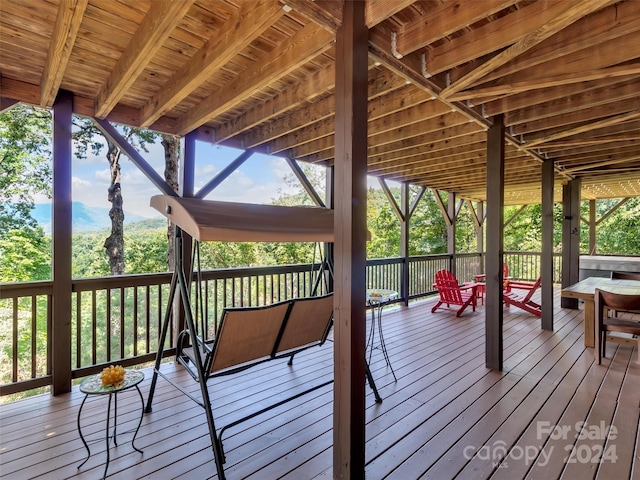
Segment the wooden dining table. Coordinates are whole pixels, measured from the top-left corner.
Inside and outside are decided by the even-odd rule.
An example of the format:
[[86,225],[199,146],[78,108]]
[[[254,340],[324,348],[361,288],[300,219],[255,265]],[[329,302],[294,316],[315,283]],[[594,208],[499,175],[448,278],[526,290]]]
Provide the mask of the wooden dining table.
[[588,347],[595,347],[595,313],[594,298],[596,288],[617,294],[636,295],[640,295],[640,281],[623,279],[612,279],[604,277],[589,277],[561,290],[561,296],[567,298],[574,298],[584,300],[584,344]]

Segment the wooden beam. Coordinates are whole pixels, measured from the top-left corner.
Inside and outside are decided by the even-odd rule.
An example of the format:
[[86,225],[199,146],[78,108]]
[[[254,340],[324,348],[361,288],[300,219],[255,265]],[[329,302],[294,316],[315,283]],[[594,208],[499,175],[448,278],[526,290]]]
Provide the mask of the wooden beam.
[[338,479],[364,479],[365,475],[365,344],[366,316],[365,305],[366,255],[367,95],[367,55],[368,31],[364,22],[364,1],[349,1],[344,4],[343,24],[338,31],[336,46],[336,109],[335,216],[335,311],[333,449],[333,478]]
[[326,207],[324,202],[319,195],[311,183],[308,178],[295,160],[290,158],[285,158],[288,164],[296,176],[307,193],[309,195],[316,206]]
[[568,90],[562,89],[567,95],[563,98],[556,98],[549,101],[540,97],[541,103],[536,106],[525,107],[517,111],[510,112],[507,116],[515,134],[517,135],[560,127],[573,123],[579,123],[604,117],[628,112],[640,107],[637,92],[639,87],[637,81],[614,83],[600,88],[569,94]]
[[[426,70],[433,75],[449,70],[457,66],[500,50],[520,41],[523,37],[530,35],[561,14],[567,9],[567,3],[561,2],[535,2],[513,11],[492,21],[473,29],[473,33],[460,35],[426,50],[425,55]],[[487,3],[480,2],[479,9]],[[468,10],[468,4],[465,4],[464,11]]]
[[202,84],[207,81],[218,71],[285,14],[285,9],[275,0],[255,0],[250,2],[244,2],[224,24],[221,29],[215,31],[212,36],[190,59],[146,104],[142,109],[141,116],[141,126],[146,128],[158,119],[161,115],[170,110]]
[[88,0],[61,0],[58,6],[58,10],[40,83],[40,107],[47,107],[51,106],[56,96],[66,71],[67,67],[88,2]]
[[640,112],[636,111],[632,111],[630,112],[581,125],[571,128],[567,128],[563,130],[526,141],[528,148],[545,144],[545,143],[559,139],[568,137],[595,129],[623,123],[632,120],[640,118]]
[[405,221],[405,216],[402,210],[397,201],[390,190],[387,183],[385,179],[381,177],[378,177],[378,181],[396,217],[401,224]]
[[413,4],[415,0],[370,0],[366,2],[365,18],[365,22],[368,28],[371,28],[396,14],[405,8]]
[[625,198],[621,199],[617,204],[612,207],[603,215],[595,223],[596,226],[603,222],[604,221],[611,215],[630,200],[629,196]]
[[485,305],[485,327],[486,345],[485,358],[487,368],[502,370],[503,366],[503,247],[504,190],[505,130],[502,115],[493,117],[493,124],[487,134],[487,174],[486,191],[487,205],[486,228],[486,258],[485,262],[486,280]]
[[53,265],[52,276],[53,283],[52,292],[52,328],[50,341],[51,351],[52,394],[57,395],[70,392],[72,384],[71,314],[72,310],[72,205],[72,114],[73,94],[61,90],[53,106],[53,177],[52,238]]
[[[267,101],[258,104],[238,117],[234,117],[222,125],[214,129],[202,127],[198,130],[210,130],[211,141],[220,142],[239,135],[248,130],[291,110],[292,106],[314,101],[319,97],[325,95],[333,90],[335,86],[335,68],[333,64],[328,67],[305,77],[301,82],[296,85],[286,89]],[[253,143],[240,136],[239,142],[246,148]]]
[[474,99],[478,103],[478,99],[495,96],[503,92],[508,91],[510,95],[538,89],[546,89],[552,87],[563,86],[590,81],[615,78],[629,76],[635,76],[640,74],[640,64],[632,64],[615,67],[604,68],[592,71],[570,73],[551,77],[543,79],[535,79],[524,81],[508,83],[503,83],[494,86],[462,91],[450,96],[450,100],[455,101],[459,101],[469,99]]
[[158,173],[148,163],[122,135],[108,122],[97,118],[93,120],[104,135],[111,139],[129,158],[154,185],[166,195],[176,196],[176,193]]
[[484,0],[480,2],[468,2],[461,0],[452,0],[441,4],[434,8],[428,10],[416,19],[401,26],[397,33],[397,54],[404,56],[429,45],[454,33],[467,28],[471,24],[484,19],[516,3],[516,0]]
[[195,198],[203,199],[242,165],[246,160],[252,156],[254,152],[247,150],[242,153],[231,162],[223,169],[210,181],[206,184],[195,194]]
[[503,228],[505,228],[514,220],[526,209],[528,205],[522,205],[511,217],[504,221]]
[[566,8],[564,12],[556,16],[546,24],[525,36],[518,41],[463,77],[441,91],[441,96],[445,98],[468,87],[499,67],[509,62],[523,53],[590,13],[602,9],[616,0],[593,0],[585,3],[568,2],[564,4]]
[[96,97],[95,106],[95,116],[99,118],[105,118],[126,93],[153,58],[155,54],[164,44],[167,39],[186,14],[195,0],[182,0],[166,2],[168,1],[152,2],[149,10],[123,53],[119,58],[109,77]]
[[[286,139],[299,139],[298,142],[304,142],[311,138],[316,138],[333,133],[333,127],[335,100],[333,96],[328,96],[315,102],[288,114],[262,127],[258,127],[238,138],[247,149],[270,141],[275,143],[268,146],[269,150],[275,152],[280,151],[280,145],[290,145],[288,149],[294,146]],[[370,122],[398,112],[401,105],[405,106],[415,104],[417,109],[429,110],[428,106],[421,105],[430,99],[420,90],[407,85],[404,81],[395,77],[386,84],[387,91],[381,92],[377,85],[370,85],[369,116]],[[411,117],[411,112],[401,112],[404,116]],[[429,111],[424,111],[425,118],[430,118]],[[378,98],[372,99],[375,94]]]
[[[371,110],[373,118],[370,118],[369,131],[370,137],[388,132],[392,132],[412,124],[422,123],[432,118],[440,116],[449,117],[450,109],[440,103],[427,100],[414,106],[408,107],[404,111],[392,112],[385,116],[376,119],[375,110]],[[268,149],[273,155],[294,147],[332,134],[334,122],[332,116],[328,117],[315,123],[307,124],[302,129],[297,129],[286,135],[278,137],[268,144]],[[382,102],[373,101],[377,106]],[[397,110],[396,106],[391,110]],[[376,144],[381,143],[376,140]]]
[[412,216],[420,201],[424,195],[426,191],[426,187],[422,186],[417,186],[418,190],[411,203],[409,211],[409,215]]
[[284,3],[296,12],[301,14],[318,25],[321,26],[329,32],[335,34],[342,22],[342,17],[341,2],[326,0],[283,0]]
[[453,219],[450,217],[446,206],[445,206],[443,201],[438,190],[433,188],[429,188],[433,195],[436,203],[439,209],[447,227],[449,227],[452,225]]
[[178,134],[184,134],[228,110],[234,105],[249,96],[296,69],[301,65],[330,48],[334,37],[317,25],[310,23],[290,37],[288,42],[280,44],[261,59],[246,69],[236,82],[230,82],[219,90],[213,93],[188,112],[178,119]]
[[[569,58],[574,54],[583,50],[592,52],[600,45],[612,40],[621,38],[638,30],[637,26],[640,19],[640,2],[617,2],[590,15],[560,31],[541,44],[516,58],[484,77],[483,81],[491,81],[521,71],[530,71],[536,66],[552,60],[556,60],[560,58]],[[631,45],[624,40],[623,44]]]

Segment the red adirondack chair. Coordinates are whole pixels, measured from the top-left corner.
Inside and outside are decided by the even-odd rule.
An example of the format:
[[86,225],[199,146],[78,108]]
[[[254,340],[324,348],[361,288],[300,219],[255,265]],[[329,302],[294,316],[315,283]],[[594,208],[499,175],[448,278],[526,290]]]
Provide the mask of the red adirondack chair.
[[[514,281],[505,282],[505,288],[503,292],[503,299],[506,306],[513,305],[522,309],[539,317],[541,317],[541,305],[530,299],[540,286],[541,280],[541,276],[534,283]],[[518,293],[517,290],[523,290],[527,293]]]
[[[480,299],[481,303],[484,304],[484,298],[486,290],[486,274],[475,274],[475,279],[478,284],[477,289],[477,298]],[[503,282],[505,283],[504,287],[504,291],[508,293],[508,285],[505,284],[508,282],[509,274],[509,268],[507,264],[503,262]],[[468,282],[464,283],[467,284]]]
[[[476,305],[476,294],[477,284],[471,284],[460,286],[455,276],[449,270],[441,270],[435,273],[435,285],[439,294],[439,300],[432,309],[432,313],[441,308],[451,310],[456,312],[456,317],[460,316],[467,306],[471,305],[474,312]],[[451,308],[451,304],[460,307],[458,308]]]

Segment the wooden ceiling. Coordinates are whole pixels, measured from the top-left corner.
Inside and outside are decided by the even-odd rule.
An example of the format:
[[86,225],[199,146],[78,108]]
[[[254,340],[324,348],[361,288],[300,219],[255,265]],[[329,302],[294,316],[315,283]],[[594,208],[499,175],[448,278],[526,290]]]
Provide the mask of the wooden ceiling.
[[[459,198],[477,201],[486,199],[485,134],[493,116],[503,114],[507,132],[505,204],[539,203],[541,163],[552,158],[556,168],[556,200],[560,200],[562,183],[574,178],[582,178],[582,199],[640,196],[640,1],[584,0],[367,0],[366,21],[369,31],[369,91],[368,162],[370,175],[456,193]],[[1,0],[0,5],[0,90],[3,109],[18,101],[50,107],[60,89],[74,92],[74,113],[181,135],[197,129],[202,140],[330,166],[334,160],[334,38],[341,21],[342,2],[319,0]]]

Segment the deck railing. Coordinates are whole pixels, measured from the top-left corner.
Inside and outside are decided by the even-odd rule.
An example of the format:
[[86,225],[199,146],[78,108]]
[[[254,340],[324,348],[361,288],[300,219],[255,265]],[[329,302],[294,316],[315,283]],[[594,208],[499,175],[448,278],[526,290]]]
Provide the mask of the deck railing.
[[[78,378],[98,371],[105,365],[116,362],[125,366],[147,363],[154,358],[158,343],[159,332],[165,313],[171,275],[167,273],[142,275],[132,275],[72,280],[72,311],[70,316],[72,336],[72,378]],[[51,335],[53,281],[1,285],[0,293],[0,396],[51,385]],[[212,335],[222,311],[227,306],[255,306],[310,295],[315,286],[319,268],[318,263],[264,267],[238,268],[203,271],[201,277],[202,289],[192,289],[194,307],[198,306],[207,334]],[[400,302],[433,294],[432,283],[436,270],[452,268],[453,256],[444,254],[410,257],[408,265],[408,293],[396,301]],[[402,282],[404,258],[371,259],[367,263],[367,288],[384,288],[403,292]],[[533,280],[539,275],[539,253],[508,252],[505,256],[518,278]],[[476,254],[456,254],[456,276],[461,281],[473,280],[473,275],[482,271],[483,256]],[[321,293],[325,283],[320,283]]]

